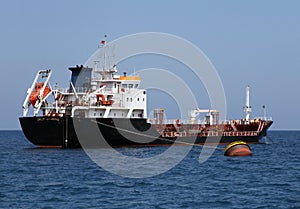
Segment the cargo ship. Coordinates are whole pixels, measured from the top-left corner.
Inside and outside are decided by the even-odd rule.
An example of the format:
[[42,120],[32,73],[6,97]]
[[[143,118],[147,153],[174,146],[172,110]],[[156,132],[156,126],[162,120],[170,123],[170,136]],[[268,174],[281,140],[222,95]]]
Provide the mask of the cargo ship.
[[[245,110],[246,114],[244,118],[237,120],[219,121],[219,110],[194,108],[190,113],[190,118],[186,121],[177,119],[171,120],[164,120],[164,109],[154,109],[152,117],[147,118],[147,90],[140,88],[141,78],[136,75],[118,74],[116,64],[106,68],[104,56],[104,67],[100,70],[96,64],[93,68],[82,65],[68,68],[71,72],[71,79],[69,87],[64,89],[57,86],[51,86],[50,81],[52,70],[42,70],[38,71],[31,86],[27,91],[27,95],[23,104],[23,115],[19,119],[21,127],[27,139],[37,147],[68,148],[78,148],[84,146],[93,147],[156,146],[180,144],[187,145],[210,143],[229,143],[240,140],[250,143],[259,143],[262,138],[267,135],[267,131],[273,122],[271,118],[264,117],[258,118],[250,118],[251,107],[249,99],[250,89],[248,85],[246,89],[246,103]],[[203,119],[199,119],[199,115],[204,115]]]

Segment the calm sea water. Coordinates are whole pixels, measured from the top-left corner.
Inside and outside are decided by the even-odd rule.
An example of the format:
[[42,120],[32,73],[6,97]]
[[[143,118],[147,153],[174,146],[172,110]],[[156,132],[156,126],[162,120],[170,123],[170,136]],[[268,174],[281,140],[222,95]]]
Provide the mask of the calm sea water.
[[[81,149],[36,149],[27,141],[21,131],[0,131],[0,208],[300,208],[300,132],[284,131],[272,131],[268,133],[271,139],[265,144],[250,145],[253,152],[253,157],[228,158],[223,156],[222,150],[216,150],[210,159],[203,164],[199,164],[198,159],[201,147],[194,147],[186,158],[174,168],[163,174],[149,178],[137,179],[124,178],[110,173],[97,166]],[[154,155],[163,151],[164,147],[153,147],[151,148],[126,148],[126,154],[132,152],[136,155],[146,153]]]

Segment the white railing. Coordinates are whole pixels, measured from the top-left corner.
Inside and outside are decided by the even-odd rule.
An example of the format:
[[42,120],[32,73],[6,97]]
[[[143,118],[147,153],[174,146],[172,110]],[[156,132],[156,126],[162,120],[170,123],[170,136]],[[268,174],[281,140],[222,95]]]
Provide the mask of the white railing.
[[223,132],[223,136],[257,136],[258,134],[258,132],[256,131],[238,131],[236,132]]
[[148,118],[148,122],[150,122],[152,124],[161,124],[159,123],[166,124],[202,124],[200,125],[205,124],[205,121],[203,120],[196,120],[192,122],[191,120],[186,119],[180,120],[182,119],[167,119],[162,121],[158,120],[160,119]]
[[257,119],[260,119],[266,121],[273,121],[272,117],[257,117]]
[[[54,90],[57,90],[63,93],[74,93],[73,89],[67,88],[58,88]],[[76,92],[79,93],[84,93],[88,92],[89,88],[81,87],[75,87]]]
[[196,136],[209,137],[216,136],[214,137],[228,136],[232,137],[233,136],[240,137],[249,136],[251,137],[259,135],[257,131],[252,131],[236,132],[232,132],[212,131],[200,133],[200,131],[198,130],[189,130],[187,131],[180,131],[176,132],[172,131],[168,132],[166,131],[162,131],[161,134],[164,137],[184,136]]

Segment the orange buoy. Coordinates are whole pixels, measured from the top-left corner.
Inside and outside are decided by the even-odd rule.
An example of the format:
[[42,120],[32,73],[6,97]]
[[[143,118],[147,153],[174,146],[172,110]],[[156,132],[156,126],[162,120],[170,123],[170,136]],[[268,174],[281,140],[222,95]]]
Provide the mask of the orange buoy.
[[225,148],[224,152],[224,156],[234,157],[241,156],[252,156],[251,148],[249,146],[246,142],[242,141],[236,141],[231,143]]

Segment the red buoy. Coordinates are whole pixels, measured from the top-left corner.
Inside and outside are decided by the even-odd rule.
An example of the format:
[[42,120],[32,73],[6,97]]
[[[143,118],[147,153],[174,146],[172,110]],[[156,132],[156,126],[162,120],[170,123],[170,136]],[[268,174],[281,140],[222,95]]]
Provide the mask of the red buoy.
[[231,143],[225,148],[224,153],[225,156],[233,157],[242,156],[252,156],[251,148],[249,146],[246,142],[242,141],[236,141]]

